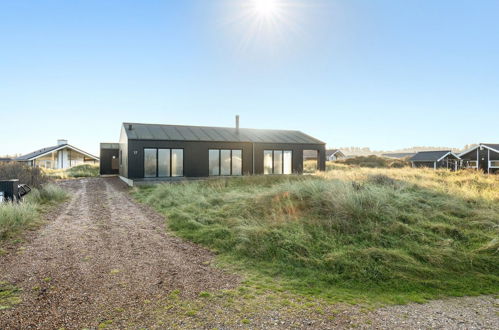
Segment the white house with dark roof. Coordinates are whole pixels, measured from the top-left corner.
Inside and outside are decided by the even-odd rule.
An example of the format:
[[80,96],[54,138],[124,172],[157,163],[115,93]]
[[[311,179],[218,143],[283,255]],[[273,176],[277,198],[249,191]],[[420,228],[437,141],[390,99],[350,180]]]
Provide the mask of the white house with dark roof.
[[463,167],[468,168],[479,169],[485,172],[490,173],[494,173],[499,172],[499,144],[481,143],[474,147],[459,154],[459,156],[462,160]]
[[57,141],[57,145],[40,149],[14,159],[15,161],[27,164],[31,166],[36,166],[49,169],[66,169],[74,166],[86,164],[95,164],[99,162],[99,158],[93,155],[75,147],[69,144],[67,140],[61,140],[63,139]]
[[459,168],[460,158],[459,156],[455,154],[450,150],[443,150],[439,151],[422,151],[417,153],[409,159],[413,167],[426,167],[436,169],[441,168],[445,168],[453,170],[457,170]]

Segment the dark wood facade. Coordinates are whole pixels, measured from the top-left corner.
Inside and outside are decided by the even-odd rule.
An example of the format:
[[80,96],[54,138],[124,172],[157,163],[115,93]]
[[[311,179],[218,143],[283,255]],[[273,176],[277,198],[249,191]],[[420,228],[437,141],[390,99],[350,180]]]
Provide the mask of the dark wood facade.
[[125,178],[135,180],[140,180],[145,178],[145,149],[183,149],[183,177],[190,178],[188,177],[198,178],[210,176],[209,167],[209,149],[232,150],[242,150],[242,175],[257,175],[264,174],[264,150],[279,150],[292,151],[291,163],[292,169],[292,173],[297,174],[303,173],[303,154],[304,150],[315,150],[319,156],[318,162],[318,170],[325,171],[326,154],[325,143],[282,143],[248,142],[208,141],[187,141],[151,139],[131,139],[127,137],[126,131],[128,127],[122,126],[122,132],[120,140],[118,153],[120,160],[119,171],[119,175]]
[[499,151],[492,147],[485,144],[481,144],[459,155],[462,161],[462,165],[464,168],[468,168],[480,170],[487,173],[499,173]]

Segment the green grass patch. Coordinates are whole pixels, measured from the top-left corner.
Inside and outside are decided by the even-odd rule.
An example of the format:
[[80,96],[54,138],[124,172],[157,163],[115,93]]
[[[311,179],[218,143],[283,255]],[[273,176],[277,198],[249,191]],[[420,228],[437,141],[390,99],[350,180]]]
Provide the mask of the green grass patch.
[[15,286],[10,284],[6,282],[1,282],[0,280],[0,311],[11,308],[17,304],[21,302],[20,296],[19,298],[20,293],[20,289]]
[[281,289],[337,301],[378,301],[394,303],[413,301],[420,302],[439,297],[494,293],[499,291],[499,218],[499,179],[466,172],[457,173],[406,169],[356,169],[340,167],[320,176],[260,176],[178,184],[167,184],[135,188],[133,194],[140,201],[154,207],[166,216],[169,229],[182,237],[204,245],[218,252],[222,261],[262,278],[260,286],[272,290]]

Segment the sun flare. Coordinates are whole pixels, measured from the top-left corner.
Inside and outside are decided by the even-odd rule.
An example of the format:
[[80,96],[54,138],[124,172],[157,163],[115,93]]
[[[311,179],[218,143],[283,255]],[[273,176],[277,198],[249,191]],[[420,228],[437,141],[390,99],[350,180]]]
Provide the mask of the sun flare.
[[280,5],[279,0],[251,0],[253,9],[254,10],[256,15],[264,17],[270,17],[275,16],[278,12],[280,8]]

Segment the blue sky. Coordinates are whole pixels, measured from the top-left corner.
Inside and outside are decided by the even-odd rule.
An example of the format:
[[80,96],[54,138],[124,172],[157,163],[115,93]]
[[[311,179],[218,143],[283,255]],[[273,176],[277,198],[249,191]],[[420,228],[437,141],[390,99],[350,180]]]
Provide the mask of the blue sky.
[[23,153],[54,144],[58,138],[66,138],[74,145],[94,153],[98,153],[98,143],[117,141],[121,121],[197,125],[233,126],[235,114],[240,114],[242,127],[288,129],[298,129],[326,141],[330,147],[367,146],[379,151],[421,145],[460,147],[469,143],[499,141],[499,0],[427,0],[285,0],[279,21],[272,27],[255,30],[253,18],[241,17],[241,5],[250,0],[107,1],[99,0],[51,1],[0,0],[0,109],[1,127],[0,154]]

